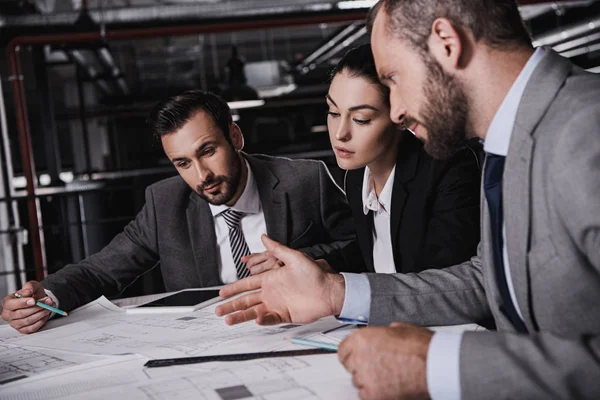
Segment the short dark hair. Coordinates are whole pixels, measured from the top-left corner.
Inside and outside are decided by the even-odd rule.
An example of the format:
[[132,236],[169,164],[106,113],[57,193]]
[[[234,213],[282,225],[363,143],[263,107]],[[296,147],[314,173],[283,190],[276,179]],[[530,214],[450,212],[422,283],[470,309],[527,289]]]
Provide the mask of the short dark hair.
[[179,95],[168,98],[158,103],[153,109],[148,117],[147,122],[154,137],[160,142],[161,137],[174,133],[180,129],[193,117],[199,112],[203,111],[210,115],[214,122],[221,130],[228,142],[231,144],[231,138],[229,134],[229,130],[232,123],[232,116],[231,111],[226,101],[220,97],[212,93],[200,90],[190,90]]
[[446,18],[458,26],[470,31],[477,41],[482,41],[489,46],[496,49],[501,49],[523,47],[531,47],[531,38],[522,20],[515,0],[381,0],[373,8],[369,15],[368,21],[370,30],[378,12],[383,8],[388,16],[388,28],[392,34],[408,39],[412,46],[422,52],[429,52],[427,41],[430,35],[433,22],[438,18]]
[[346,71],[353,77],[358,77],[363,78],[377,86],[383,97],[386,103],[389,103],[389,88],[381,83],[378,76],[372,51],[370,44],[365,44],[352,49],[347,52],[333,69],[330,74],[331,81],[338,74]]

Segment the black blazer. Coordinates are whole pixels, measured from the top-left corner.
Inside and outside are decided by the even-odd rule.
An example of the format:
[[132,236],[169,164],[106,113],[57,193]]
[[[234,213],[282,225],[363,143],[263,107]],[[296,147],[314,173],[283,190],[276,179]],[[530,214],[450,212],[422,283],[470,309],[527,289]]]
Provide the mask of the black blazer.
[[[397,272],[405,273],[422,271],[426,269],[448,267],[467,260],[475,254],[480,237],[480,173],[479,162],[474,149],[464,148],[447,161],[435,160],[424,151],[422,143],[412,135],[406,134],[399,146],[392,194],[391,223],[391,233],[394,261]],[[346,195],[352,211],[356,232],[356,240],[324,257],[334,269],[340,272],[375,272],[373,261],[373,215],[370,211],[366,216],[363,211],[362,188],[365,168],[347,172],[345,182]]]

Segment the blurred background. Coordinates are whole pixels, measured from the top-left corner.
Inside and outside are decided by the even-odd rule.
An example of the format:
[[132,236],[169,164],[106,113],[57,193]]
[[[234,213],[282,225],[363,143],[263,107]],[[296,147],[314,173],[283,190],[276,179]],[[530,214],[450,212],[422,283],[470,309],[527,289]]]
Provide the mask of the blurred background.
[[[327,134],[325,97],[329,72],[346,50],[369,41],[363,19],[375,1],[279,0],[0,0],[0,298],[17,289],[27,280],[38,279],[100,250],[133,218],[143,205],[145,186],[177,173],[148,132],[144,121],[151,107],[162,98],[195,88],[217,92],[228,101],[245,136],[247,152],[324,160],[340,185],[344,174],[336,165]],[[550,46],[583,68],[600,73],[600,0],[546,2],[522,0],[520,10],[533,38],[534,46]],[[164,291],[159,273],[153,271],[140,278],[121,295],[125,296]]]

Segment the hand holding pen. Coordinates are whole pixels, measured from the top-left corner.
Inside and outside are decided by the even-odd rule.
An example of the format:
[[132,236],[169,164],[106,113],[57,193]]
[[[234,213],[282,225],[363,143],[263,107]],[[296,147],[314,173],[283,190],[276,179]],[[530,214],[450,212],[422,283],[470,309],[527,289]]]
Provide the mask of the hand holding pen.
[[67,315],[64,311],[57,309],[53,300],[48,296],[39,282],[33,281],[29,281],[18,291],[5,297],[2,303],[2,318],[8,322],[12,327],[25,334],[36,332],[42,327],[54,312],[63,315]]

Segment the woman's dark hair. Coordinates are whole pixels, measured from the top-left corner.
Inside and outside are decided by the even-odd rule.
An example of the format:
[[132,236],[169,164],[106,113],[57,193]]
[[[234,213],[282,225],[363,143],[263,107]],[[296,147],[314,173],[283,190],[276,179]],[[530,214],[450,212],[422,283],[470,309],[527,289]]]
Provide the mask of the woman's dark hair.
[[350,76],[363,78],[377,86],[387,104],[389,101],[389,89],[380,82],[376,68],[375,63],[370,44],[365,44],[348,51],[330,73],[330,81],[339,73],[346,72],[350,74]]
[[162,136],[174,133],[180,129],[192,118],[200,111],[206,112],[214,121],[230,144],[231,142],[229,131],[232,121],[232,117],[230,109],[226,101],[220,97],[212,93],[199,90],[190,90],[179,95],[168,98],[158,103],[153,109],[148,117],[147,122],[153,135],[159,142]]

